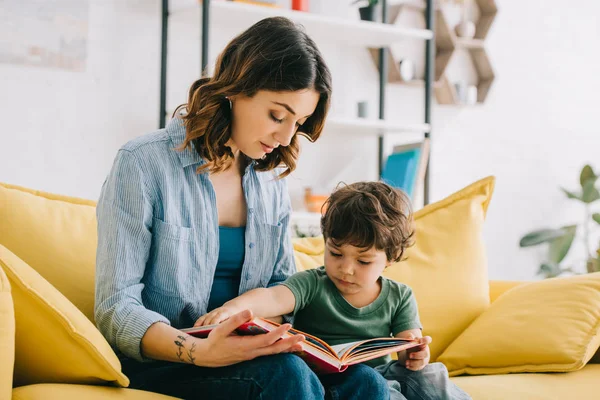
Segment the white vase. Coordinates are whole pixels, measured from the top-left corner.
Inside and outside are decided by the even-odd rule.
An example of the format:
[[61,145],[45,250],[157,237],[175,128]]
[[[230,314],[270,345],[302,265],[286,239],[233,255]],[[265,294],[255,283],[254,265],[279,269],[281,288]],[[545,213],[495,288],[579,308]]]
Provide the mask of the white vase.
[[464,20],[457,25],[455,29],[457,36],[464,38],[472,38],[475,36],[476,28],[475,24],[472,21]]

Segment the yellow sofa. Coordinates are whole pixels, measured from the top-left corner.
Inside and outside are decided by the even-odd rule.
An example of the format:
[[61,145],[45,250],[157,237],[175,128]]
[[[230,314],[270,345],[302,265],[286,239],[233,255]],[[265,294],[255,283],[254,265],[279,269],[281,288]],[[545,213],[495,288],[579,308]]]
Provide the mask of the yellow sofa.
[[[120,375],[120,366],[97,332],[93,332],[93,283],[96,239],[95,202],[41,192],[0,183],[0,334],[0,400],[12,399],[167,399],[171,397],[126,388],[128,380]],[[475,399],[599,399],[597,386],[600,381],[600,365],[597,357],[585,365],[580,365],[571,373],[518,373],[452,377],[453,381],[466,390]],[[322,246],[317,239],[295,241],[296,260],[300,268],[312,268],[322,261]],[[523,286],[523,282],[492,281],[485,285],[486,305],[478,314],[485,314],[486,310],[506,293]],[[48,329],[63,330],[59,333],[45,335],[44,325],[38,330],[24,329],[25,324],[35,324],[35,314],[47,313],[48,321],[58,320],[57,327]],[[90,359],[72,370],[65,366],[60,353],[52,352],[65,346],[70,345],[69,351]],[[420,312],[426,319],[446,321],[448,326],[461,316],[437,314],[424,301]],[[43,363],[27,353],[33,342],[41,338],[47,342],[40,357],[46,357]],[[444,358],[443,350],[462,332],[457,332],[444,344],[444,348],[433,349],[434,355]],[[97,368],[88,372],[89,365],[99,361]],[[453,201],[464,198],[464,194],[452,197]],[[447,332],[440,331],[434,338],[445,336]],[[418,261],[419,255],[412,252],[412,259]],[[461,330],[471,325],[472,317]],[[411,274],[407,279],[414,280],[417,275]],[[426,212],[416,216],[424,219]],[[436,326],[443,331],[444,323]],[[472,211],[473,207],[470,203],[467,208]],[[429,210],[439,210],[439,206]]]

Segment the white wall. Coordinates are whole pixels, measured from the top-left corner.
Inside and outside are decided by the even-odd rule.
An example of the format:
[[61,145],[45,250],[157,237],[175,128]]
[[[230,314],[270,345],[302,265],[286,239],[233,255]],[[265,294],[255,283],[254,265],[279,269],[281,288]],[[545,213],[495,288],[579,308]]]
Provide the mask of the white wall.
[[[497,77],[485,105],[471,108],[435,107],[432,155],[432,200],[440,199],[481,177],[494,174],[498,179],[485,228],[491,278],[533,279],[542,251],[518,249],[519,237],[529,230],[581,220],[582,210],[562,195],[557,186],[576,187],[579,168],[588,161],[600,168],[600,131],[597,126],[600,56],[599,3],[587,0],[566,7],[564,2],[533,0],[526,2],[499,1],[500,12],[486,43]],[[130,139],[155,129],[158,123],[160,2],[135,0],[90,0],[87,71],[82,73],[0,64],[0,116],[4,124],[0,137],[0,180],[48,191],[95,199],[119,146]],[[340,132],[327,132],[316,145],[306,146],[297,172],[289,183],[296,204],[306,184],[327,189],[339,180],[350,181],[376,178],[376,138],[345,140]],[[334,74],[333,113],[353,115],[358,100],[370,100],[372,117],[377,115],[377,73],[365,50],[325,43],[319,44]],[[189,84],[198,76],[199,62],[197,38],[199,30],[193,18],[177,16],[172,19],[169,66],[169,107],[184,102]],[[386,114],[391,119],[421,122],[423,97],[419,88],[389,87]],[[354,17],[356,13],[345,0],[312,1],[314,10],[328,14]],[[212,50],[221,48],[231,36],[214,29]],[[460,69],[460,60],[449,71]]]

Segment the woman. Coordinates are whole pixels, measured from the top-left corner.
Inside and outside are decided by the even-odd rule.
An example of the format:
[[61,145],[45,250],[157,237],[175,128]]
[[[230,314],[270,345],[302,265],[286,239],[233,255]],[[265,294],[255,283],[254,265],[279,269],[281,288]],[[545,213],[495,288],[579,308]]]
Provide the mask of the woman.
[[233,316],[204,339],[190,337],[177,329],[191,327],[200,316],[250,289],[278,284],[296,271],[288,229],[291,207],[284,177],[294,170],[299,152],[298,134],[314,142],[321,134],[330,101],[332,77],[314,42],[291,21],[280,17],[262,20],[231,41],[217,60],[214,77],[196,81],[191,87],[184,115],[177,114],[165,129],[134,139],[119,150],[98,202],[98,240],[95,318],[100,331],[121,354],[124,372],[130,377],[131,387],[184,398],[237,399],[271,398],[304,399],[323,398],[326,393],[339,398],[389,398],[386,382],[373,369],[356,367],[348,373],[356,377],[350,387],[328,378],[323,384],[299,357],[287,353],[298,351],[302,337],[278,340],[291,325],[285,324],[272,333],[249,338],[232,335],[236,327],[252,318],[250,311]]

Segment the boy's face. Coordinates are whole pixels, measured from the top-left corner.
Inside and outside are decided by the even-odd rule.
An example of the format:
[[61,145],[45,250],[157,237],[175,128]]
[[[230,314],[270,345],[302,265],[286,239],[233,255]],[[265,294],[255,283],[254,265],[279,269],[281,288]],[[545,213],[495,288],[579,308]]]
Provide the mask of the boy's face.
[[388,263],[387,257],[384,251],[373,248],[367,249],[360,248],[347,244],[340,247],[335,246],[329,238],[326,242],[325,256],[324,260],[326,273],[336,286],[339,291],[345,295],[355,295],[363,292],[370,293],[370,291],[379,290],[378,280]]

